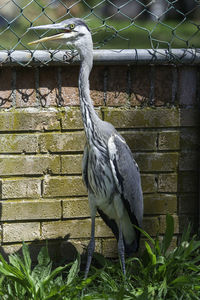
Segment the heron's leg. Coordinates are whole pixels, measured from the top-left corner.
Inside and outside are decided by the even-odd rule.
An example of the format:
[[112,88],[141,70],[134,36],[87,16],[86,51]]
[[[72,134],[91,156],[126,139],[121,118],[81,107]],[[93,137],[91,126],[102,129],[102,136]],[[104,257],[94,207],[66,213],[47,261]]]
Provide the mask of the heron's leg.
[[96,211],[97,211],[94,194],[89,191],[88,196],[90,209],[91,217],[91,234],[90,241],[88,245],[87,254],[87,261],[85,270],[85,274],[84,278],[86,279],[89,271],[95,247],[95,223]]
[[126,275],[125,264],[125,250],[123,237],[122,228],[121,221],[119,227],[119,232],[118,247],[118,251],[121,263],[122,269],[123,274]]
[[95,247],[95,216],[93,216],[91,222],[92,220],[91,225],[91,234],[90,241],[88,245],[87,252],[87,261],[85,271],[84,279],[86,279],[87,278],[91,263]]

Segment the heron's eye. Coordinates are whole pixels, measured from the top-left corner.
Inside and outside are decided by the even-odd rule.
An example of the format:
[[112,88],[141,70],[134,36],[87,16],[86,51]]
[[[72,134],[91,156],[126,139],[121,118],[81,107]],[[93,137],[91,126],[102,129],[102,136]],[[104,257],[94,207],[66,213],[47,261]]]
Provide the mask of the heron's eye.
[[70,24],[69,27],[71,30],[75,28],[75,25],[74,24]]

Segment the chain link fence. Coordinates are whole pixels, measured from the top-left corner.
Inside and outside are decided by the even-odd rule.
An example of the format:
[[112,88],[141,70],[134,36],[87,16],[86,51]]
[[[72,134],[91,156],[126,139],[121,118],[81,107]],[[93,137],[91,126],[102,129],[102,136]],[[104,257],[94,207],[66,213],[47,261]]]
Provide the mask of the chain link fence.
[[[200,0],[111,0],[77,0],[0,0],[0,64],[9,60],[11,56],[16,63],[27,65],[32,61],[36,50],[45,50],[52,49],[46,63],[53,60],[54,54],[57,54],[59,50],[66,49],[66,46],[51,48],[57,46],[47,43],[30,48],[27,43],[49,34],[48,32],[28,31],[31,26],[59,22],[67,18],[74,17],[84,18],[93,33],[94,49],[150,49],[156,53],[161,49],[166,49],[168,57],[174,48],[183,48],[188,51],[195,51],[197,54],[200,47]],[[16,54],[16,50],[26,50],[31,55],[24,61],[20,58],[22,54]],[[179,63],[185,60],[179,57]]]

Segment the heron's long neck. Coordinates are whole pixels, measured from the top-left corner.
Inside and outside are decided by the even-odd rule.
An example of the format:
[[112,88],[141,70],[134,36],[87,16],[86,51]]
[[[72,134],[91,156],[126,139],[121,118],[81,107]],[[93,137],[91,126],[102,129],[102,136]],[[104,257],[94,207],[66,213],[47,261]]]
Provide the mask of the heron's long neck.
[[93,57],[92,53],[88,53],[88,55],[85,55],[81,57],[81,64],[79,78],[79,87],[80,103],[83,122],[87,140],[89,144],[92,142],[92,137],[96,128],[98,120],[99,119],[94,109],[94,107],[92,101],[90,97],[89,80],[89,75],[92,67]]

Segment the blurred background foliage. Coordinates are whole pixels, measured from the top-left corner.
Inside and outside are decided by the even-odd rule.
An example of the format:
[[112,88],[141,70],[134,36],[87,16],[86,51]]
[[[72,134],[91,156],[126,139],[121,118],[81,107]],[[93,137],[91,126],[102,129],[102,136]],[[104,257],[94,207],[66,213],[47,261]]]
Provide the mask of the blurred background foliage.
[[[106,49],[149,48],[159,49],[164,48],[196,48],[200,47],[200,0],[97,0],[77,0],[0,0],[0,50],[21,50],[30,49],[27,43],[31,41],[47,34],[46,32],[27,31],[29,27],[48,23],[59,22],[67,18],[74,17],[84,18],[92,30],[94,43],[94,47]],[[32,46],[32,49],[54,49],[58,46],[51,43],[42,45]]]

